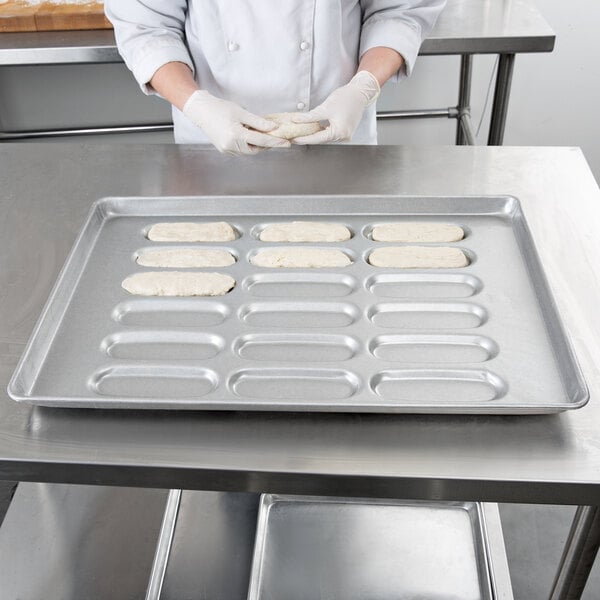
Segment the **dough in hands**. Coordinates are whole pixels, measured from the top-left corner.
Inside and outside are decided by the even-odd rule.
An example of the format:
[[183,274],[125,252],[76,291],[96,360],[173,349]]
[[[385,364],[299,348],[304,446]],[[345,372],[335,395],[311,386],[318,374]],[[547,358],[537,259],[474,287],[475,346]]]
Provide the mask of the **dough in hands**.
[[454,242],[464,239],[464,231],[461,227],[454,225],[440,223],[412,222],[395,222],[375,226],[372,231],[372,238],[374,241],[391,242],[420,242],[424,243],[429,242],[435,243]]
[[252,264],[259,267],[278,268],[330,268],[345,267],[351,264],[351,261],[347,255],[341,251],[336,249],[327,249],[296,247],[289,247],[285,248],[271,248],[258,251],[250,260]]
[[296,221],[294,222],[278,223],[270,224],[262,230],[259,237],[261,241],[270,242],[338,242],[350,239],[351,234],[348,228],[342,224],[304,221]]
[[385,247],[376,249],[369,255],[368,262],[372,265],[378,267],[403,268],[408,269],[431,268],[435,269],[454,268],[460,268],[468,265],[469,261],[464,253],[459,248],[445,247],[415,246],[400,246],[398,247]]
[[171,248],[160,247],[145,249],[139,253],[136,262],[142,266],[153,267],[192,268],[219,267],[224,267],[229,266],[235,263],[235,259],[232,254],[224,250],[219,250],[199,248]]
[[173,297],[206,296],[219,296],[228,293],[235,285],[235,280],[228,275],[217,273],[201,272],[156,271],[150,272],[137,273],[125,279],[122,283],[122,287],[131,294],[146,296],[168,296]]
[[152,241],[167,242],[221,242],[232,241],[236,239],[235,232],[229,223],[223,222],[195,223],[196,222],[180,222],[176,223],[168,222],[166,223],[158,223],[152,226],[148,232],[148,239]]
[[275,113],[267,115],[264,118],[279,124],[277,128],[267,132],[270,135],[285,139],[292,139],[298,137],[314,134],[322,129],[321,125],[317,122],[309,123],[294,123],[292,120],[297,113],[285,112],[283,113]]

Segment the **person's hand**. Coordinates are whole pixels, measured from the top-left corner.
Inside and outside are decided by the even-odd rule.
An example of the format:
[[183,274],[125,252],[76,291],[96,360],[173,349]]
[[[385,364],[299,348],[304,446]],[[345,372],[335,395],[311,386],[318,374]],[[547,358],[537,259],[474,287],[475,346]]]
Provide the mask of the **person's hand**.
[[[183,107],[183,114],[187,117],[196,125],[201,128],[212,143],[221,152],[236,155],[246,155],[255,154],[263,149],[275,147],[284,148],[290,147],[290,142],[264,133],[277,127],[276,123],[250,113],[235,103],[220,99],[203,90],[197,90],[192,94]],[[245,126],[250,127],[254,130],[249,129]]]
[[373,103],[379,95],[380,87],[376,78],[367,71],[359,71],[347,84],[333,91],[324,102],[312,110],[305,113],[299,113],[292,120],[297,123],[306,123],[320,121],[328,121],[329,125],[323,130],[311,135],[298,137],[291,140],[295,144],[305,145],[312,144],[323,144],[342,141],[349,141],[357,128],[366,107]]

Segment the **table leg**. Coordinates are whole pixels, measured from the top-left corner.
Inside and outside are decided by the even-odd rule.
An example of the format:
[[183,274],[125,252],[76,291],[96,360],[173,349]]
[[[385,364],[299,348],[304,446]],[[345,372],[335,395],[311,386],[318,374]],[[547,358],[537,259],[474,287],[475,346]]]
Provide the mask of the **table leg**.
[[580,598],[583,592],[600,545],[600,507],[580,506],[577,510],[575,516],[550,596],[550,600],[576,600]]
[[469,143],[465,138],[465,133],[462,121],[464,116],[468,117],[470,113],[471,92],[472,70],[472,55],[464,53],[461,57],[461,64],[459,90],[459,96],[457,108],[458,112],[457,122],[456,141],[456,145],[465,145]]
[[515,59],[515,54],[501,54],[499,60],[493,104],[490,125],[488,140],[488,145],[494,146],[503,144],[503,140],[510,93]]
[[168,562],[175,530],[181,499],[182,490],[178,489],[171,489],[168,496],[160,532],[149,582],[146,594],[146,600],[158,600],[160,597],[165,574]]

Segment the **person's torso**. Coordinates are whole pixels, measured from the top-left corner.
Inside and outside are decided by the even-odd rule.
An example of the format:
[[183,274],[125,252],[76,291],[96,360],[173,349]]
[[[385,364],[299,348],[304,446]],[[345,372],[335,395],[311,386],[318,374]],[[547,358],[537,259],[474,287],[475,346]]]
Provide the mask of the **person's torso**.
[[[196,71],[196,78],[200,87],[219,97],[234,101],[253,113],[263,115],[275,112],[291,112],[313,108],[323,101],[333,90],[349,81],[357,69],[362,16],[359,0],[189,0],[186,24],[186,40]],[[374,109],[367,111],[353,139],[353,143],[377,143]],[[198,142],[204,136],[175,109],[176,140],[180,142]]]

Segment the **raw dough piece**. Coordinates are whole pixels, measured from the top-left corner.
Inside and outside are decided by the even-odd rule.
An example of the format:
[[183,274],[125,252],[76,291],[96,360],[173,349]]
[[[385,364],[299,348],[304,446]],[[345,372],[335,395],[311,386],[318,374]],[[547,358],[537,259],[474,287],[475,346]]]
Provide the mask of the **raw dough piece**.
[[351,236],[350,231],[343,225],[337,223],[333,223],[294,221],[296,222],[278,223],[268,225],[260,234],[260,240],[267,242],[336,242],[349,240]]
[[235,263],[235,259],[228,251],[199,248],[168,248],[161,247],[142,250],[137,259],[137,263],[143,266],[152,267],[190,268],[223,267],[229,266]]
[[430,242],[437,243],[458,241],[464,239],[464,232],[461,227],[454,225],[439,223],[395,222],[375,226],[372,231],[372,238],[374,241],[391,242]]
[[125,279],[122,283],[122,287],[130,293],[135,295],[150,296],[218,296],[226,294],[235,286],[235,280],[228,275],[218,273],[200,272],[156,271],[150,272],[137,273]]
[[273,248],[261,250],[250,259],[251,264],[259,267],[280,268],[327,268],[346,267],[352,263],[348,256],[339,250],[333,249],[327,249],[296,247],[288,247],[286,248]]
[[270,135],[285,139],[292,139],[296,137],[304,136],[314,134],[322,129],[321,125],[317,122],[309,123],[294,123],[292,120],[296,113],[285,112],[267,115],[263,118],[273,121],[279,125],[276,129],[266,132]]
[[445,247],[411,246],[402,246],[400,247],[390,247],[378,248],[371,253],[368,260],[371,265],[378,267],[384,267],[414,269],[421,268],[459,268],[467,266],[470,263],[464,253],[459,248]]
[[152,226],[148,233],[148,239],[153,241],[166,242],[221,242],[232,241],[237,238],[233,229],[228,223],[224,222],[197,223],[191,222],[182,222],[180,223],[158,223]]

